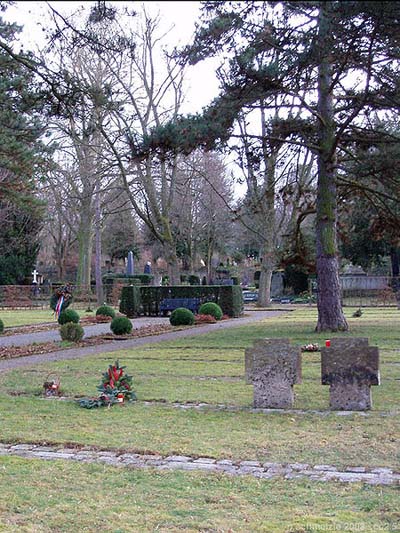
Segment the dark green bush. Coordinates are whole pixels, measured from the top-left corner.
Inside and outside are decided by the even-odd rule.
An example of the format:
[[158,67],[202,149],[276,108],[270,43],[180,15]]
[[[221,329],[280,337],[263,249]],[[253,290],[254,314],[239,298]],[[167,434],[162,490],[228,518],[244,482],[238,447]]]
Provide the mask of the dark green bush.
[[105,305],[101,305],[96,311],[96,316],[102,315],[103,316],[110,316],[108,317],[114,318],[116,315],[115,311],[112,307]]
[[201,302],[215,302],[220,306],[224,314],[233,317],[239,317],[243,312],[243,300],[241,287],[235,285],[223,286],[216,285],[212,286],[208,285],[198,285],[196,286],[162,286],[140,287],[140,291],[142,306],[142,310],[145,315],[151,316],[158,315],[160,302],[164,299],[175,298],[199,298]]
[[84,331],[80,324],[72,322],[68,322],[63,324],[60,328],[60,334],[63,341],[67,341],[76,342],[76,343],[82,340],[84,333]]
[[178,308],[171,312],[170,321],[171,325],[175,326],[182,325],[193,325],[195,320],[194,314],[189,309],[183,308]]
[[220,306],[217,304],[213,302],[206,302],[200,306],[198,314],[203,315],[210,315],[214,317],[215,319],[219,320],[223,317],[223,312]]
[[120,312],[130,318],[134,318],[140,314],[141,304],[141,297],[140,286],[130,285],[122,288],[121,295],[119,310]]
[[197,275],[190,275],[188,276],[188,280],[190,284],[191,285],[200,285],[200,277]]
[[243,301],[243,295],[242,288],[236,284],[232,286],[221,286],[219,290],[218,304],[223,311],[223,313],[231,317],[240,317],[243,313],[244,306]]
[[110,325],[110,328],[112,332],[116,335],[122,335],[130,333],[132,330],[132,324],[128,317],[115,317],[112,321]]
[[75,323],[77,324],[78,323],[80,319],[79,315],[75,310],[71,309],[66,309],[60,313],[60,315],[58,319],[58,323],[61,325],[65,324],[69,322]]
[[4,324],[2,320],[0,318],[0,333],[1,335],[4,331]]

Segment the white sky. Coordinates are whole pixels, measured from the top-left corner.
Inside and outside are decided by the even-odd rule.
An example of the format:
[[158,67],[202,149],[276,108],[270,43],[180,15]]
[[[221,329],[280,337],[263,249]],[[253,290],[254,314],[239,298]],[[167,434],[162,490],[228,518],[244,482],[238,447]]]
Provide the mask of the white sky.
[[[160,14],[160,24],[165,31],[172,29],[166,41],[171,43],[171,49],[175,46],[189,44],[195,28],[195,23],[199,18],[201,2],[195,1],[167,1],[163,2],[151,1],[140,2],[134,1],[107,2],[118,7],[126,6],[139,11],[141,6],[145,7],[149,14]],[[55,1],[51,2],[39,1],[17,1],[1,15],[9,22],[15,22],[23,27],[21,38],[25,48],[35,51],[39,47],[44,45],[44,33],[39,25],[45,20],[45,15],[48,10],[48,3],[63,15],[67,15],[76,11],[82,6],[89,7],[96,2],[68,1]],[[208,60],[189,68],[187,74],[187,101],[182,108],[182,113],[196,113],[211,102],[218,94],[218,84],[215,73],[216,60]]]
[[[142,5],[150,15],[160,15],[160,26],[164,31],[171,30],[168,35],[166,41],[171,48],[190,43],[195,29],[195,22],[199,20],[201,1],[146,1],[142,2],[134,1],[127,1],[113,2],[106,2],[119,8],[125,6],[131,9],[140,11]],[[45,22],[49,4],[63,15],[71,14],[83,6],[88,8],[96,2],[90,1],[16,1],[1,15],[6,21],[16,23],[24,27],[20,39],[26,49],[35,51],[45,46],[44,33],[40,25]],[[194,66],[188,67],[186,79],[186,99],[181,108],[182,114],[199,112],[213,100],[219,93],[215,70],[219,63],[217,59],[212,58],[201,62]],[[245,194],[245,186],[235,183],[234,194],[237,199]],[[236,172],[237,168],[228,158],[227,162],[229,171]]]

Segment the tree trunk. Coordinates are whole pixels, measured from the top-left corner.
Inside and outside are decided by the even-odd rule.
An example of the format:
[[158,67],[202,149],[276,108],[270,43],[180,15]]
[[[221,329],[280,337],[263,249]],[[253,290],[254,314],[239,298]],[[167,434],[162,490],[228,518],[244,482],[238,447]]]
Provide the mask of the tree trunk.
[[179,285],[180,283],[178,260],[176,253],[176,247],[174,242],[165,242],[163,246],[163,254],[167,264],[168,273],[170,285]]
[[264,227],[263,229],[264,239],[262,247],[262,258],[257,307],[267,307],[271,305],[271,284],[273,271],[276,266],[276,241],[275,237],[276,225],[275,200],[275,171],[278,151],[275,151],[269,155],[267,161],[265,185],[266,190],[262,208],[264,216]]
[[257,305],[259,307],[267,307],[271,305],[271,285],[273,270],[273,265],[265,253],[263,256],[263,260],[261,264],[261,270],[259,282],[258,300]]
[[81,290],[90,290],[91,278],[91,261],[93,241],[92,220],[91,210],[85,209],[82,211],[80,225],[78,233],[79,259],[77,277],[77,285],[83,288]]
[[95,221],[95,270],[96,292],[96,296],[98,307],[104,303],[104,298],[102,278],[101,265],[102,252],[101,233],[101,210],[100,199],[101,201],[100,192],[100,179],[97,175],[96,192]]
[[348,331],[348,326],[342,310],[337,251],[337,205],[336,172],[335,127],[334,120],[332,86],[332,67],[329,57],[332,44],[331,14],[332,2],[320,2],[319,29],[319,45],[320,55],[318,85],[319,139],[316,232],[317,258],[316,262],[318,289],[318,319],[316,331]]

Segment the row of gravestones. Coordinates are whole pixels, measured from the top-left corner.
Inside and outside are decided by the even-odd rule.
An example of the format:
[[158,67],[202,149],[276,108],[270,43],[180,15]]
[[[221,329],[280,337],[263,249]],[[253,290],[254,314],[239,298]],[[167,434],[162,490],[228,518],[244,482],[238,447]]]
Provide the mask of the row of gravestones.
[[[357,411],[371,409],[372,405],[370,385],[380,385],[379,366],[379,352],[378,347],[368,346],[368,338],[333,338],[329,347],[321,347],[321,384],[330,386],[330,408],[334,410],[342,410]],[[293,407],[294,399],[293,385],[301,383],[301,372],[302,360],[300,347],[291,346],[289,339],[276,339],[268,338],[255,341],[254,346],[245,350],[245,366],[246,382],[254,385],[254,408],[274,408],[285,409]]]

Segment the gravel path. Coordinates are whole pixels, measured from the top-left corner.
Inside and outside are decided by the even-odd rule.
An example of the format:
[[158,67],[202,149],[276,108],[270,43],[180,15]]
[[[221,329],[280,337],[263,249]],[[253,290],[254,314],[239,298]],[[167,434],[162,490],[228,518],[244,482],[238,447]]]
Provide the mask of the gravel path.
[[[243,317],[195,327],[186,330],[174,331],[157,335],[125,340],[112,341],[100,345],[81,348],[75,348],[42,354],[38,354],[12,359],[0,360],[0,372],[24,366],[51,361],[74,359],[101,353],[106,353],[124,349],[134,348],[139,346],[195,336],[222,329],[237,327],[247,324],[261,321],[284,313],[285,311],[276,310],[270,311],[251,311],[246,313]],[[59,340],[59,336],[58,331],[54,332],[42,332],[6,337],[11,340],[10,345],[17,343],[12,341],[21,337],[30,338],[29,343],[38,342],[45,342],[42,340],[37,340],[44,334],[55,333],[56,337],[54,340]],[[146,318],[133,320],[134,327],[139,327],[139,321],[142,321],[140,326],[156,324],[169,319],[148,317]],[[109,332],[109,323],[85,327],[85,335],[87,330],[89,334],[98,335],[99,332],[93,334],[93,328],[105,327],[106,332]],[[5,337],[0,340],[5,340]]]
[[[53,329],[42,331],[19,334],[8,336],[0,337],[0,346],[21,346],[36,343],[40,343],[60,341],[60,336],[58,326]],[[84,326],[84,337],[90,337],[105,334],[111,334],[110,327],[110,322],[102,323]],[[161,324],[168,324],[170,319],[163,317],[141,317],[131,320],[134,329],[150,325]]]

